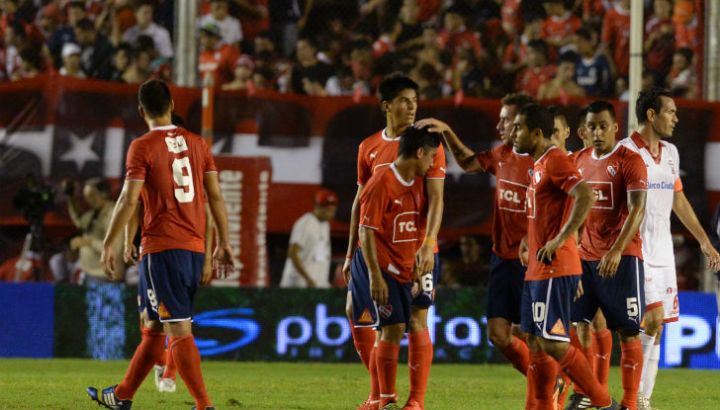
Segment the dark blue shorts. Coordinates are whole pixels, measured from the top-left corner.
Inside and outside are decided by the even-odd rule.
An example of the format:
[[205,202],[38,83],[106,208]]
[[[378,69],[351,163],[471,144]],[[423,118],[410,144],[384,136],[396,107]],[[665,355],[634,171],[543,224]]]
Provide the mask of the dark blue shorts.
[[573,307],[573,322],[591,322],[598,308],[601,309],[606,319],[608,328],[614,330],[620,329],[631,330],[640,330],[640,325],[645,309],[644,276],[643,261],[634,256],[622,256],[615,276],[611,278],[601,278],[598,269],[599,261],[582,261],[583,271],[582,280],[584,292],[583,296],[576,301]]
[[523,292],[521,310],[521,324],[523,332],[549,340],[570,342],[569,333],[571,321],[571,309],[580,278],[579,276],[564,276],[550,279],[525,281]]
[[351,268],[351,281],[349,287],[352,296],[353,314],[353,323],[355,327],[380,327],[403,323],[408,326],[411,314],[412,288],[412,282],[404,284],[399,282],[385,272],[381,272],[388,287],[388,304],[380,306],[376,305],[371,296],[370,287],[369,272],[365,263],[361,250],[357,249],[353,258]]
[[519,259],[504,259],[493,253],[491,257],[491,270],[489,275],[487,305],[487,316],[489,319],[496,318],[504,318],[512,323],[519,324],[521,320],[520,309],[524,284],[524,280],[526,268],[521,264]]
[[169,250],[142,256],[138,269],[139,276],[138,293],[138,304],[140,313],[146,312],[149,320],[158,320],[162,322],[172,322],[192,319],[193,310],[193,300],[201,278],[204,259],[204,254],[185,250]]
[[427,279],[423,278],[422,282],[424,287],[420,289],[419,294],[413,298],[411,306],[422,309],[426,309],[433,305],[434,302],[435,290],[441,276],[440,261],[438,253],[434,253],[435,264],[434,262],[434,268],[432,272],[432,286],[425,282]]

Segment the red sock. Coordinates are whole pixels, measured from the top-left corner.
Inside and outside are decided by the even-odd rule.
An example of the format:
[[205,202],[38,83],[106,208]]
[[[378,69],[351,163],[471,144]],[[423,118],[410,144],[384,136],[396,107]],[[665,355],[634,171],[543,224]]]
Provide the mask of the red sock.
[[350,326],[354,344],[359,356],[365,367],[369,369],[370,354],[375,344],[376,336],[376,331],[370,327],[354,327],[351,322]]
[[409,398],[416,401],[424,407],[424,400],[431,368],[433,356],[433,347],[428,328],[420,331],[409,333],[409,355],[408,359],[410,388]]
[[370,378],[371,384],[370,396],[370,400],[376,401],[375,400],[379,401],[380,397],[380,389],[378,376],[377,355],[377,347],[373,347],[371,351],[369,367]]
[[525,375],[527,371],[530,360],[530,353],[527,344],[522,340],[512,335],[512,342],[507,346],[499,349],[504,356],[512,363],[513,367]]
[[197,409],[202,410],[212,405],[205,388],[200,367],[200,354],[195,344],[193,335],[192,334],[180,337],[171,337],[171,343],[170,347],[177,370],[195,401]]
[[530,353],[530,362],[534,367],[534,371],[531,372],[528,382],[533,384],[533,388],[536,401],[536,410],[555,410],[555,405],[553,396],[558,370],[557,362],[544,352],[543,351]]
[[637,410],[637,399],[643,364],[643,356],[642,345],[639,339],[624,343],[620,343],[622,352],[621,363],[622,382],[624,393],[621,404],[629,409],[633,410]]
[[156,363],[156,365],[165,367],[166,365],[167,367],[167,357],[168,347],[165,347],[165,352],[164,354],[160,356],[159,360]]
[[[592,374],[595,374],[594,364],[595,362],[595,345],[591,338],[591,344],[587,348],[582,345],[577,335],[576,327],[572,326],[570,333],[570,344],[581,352],[582,352],[591,367]],[[574,390],[576,394],[587,396],[587,394],[581,387],[574,383]]]
[[601,385],[608,389],[608,378],[612,349],[612,334],[608,329],[604,329],[603,331],[595,333],[596,348],[595,371],[596,376]]
[[166,360],[165,358],[166,365],[165,370],[162,377],[167,378],[174,380],[176,379],[176,367],[173,359],[171,350],[169,348],[165,350],[165,354]]
[[155,363],[159,361],[164,351],[165,333],[157,333],[143,327],[141,330],[141,341],[136,350],[121,383],[116,387],[115,392],[118,398],[122,400],[126,399],[131,400],[136,392]]
[[535,397],[535,392],[534,385],[532,381],[535,373],[535,366],[531,361],[528,366],[526,376],[527,380],[526,383],[527,388],[526,391],[526,401],[525,410],[537,410],[537,400]]
[[389,403],[397,401],[397,396],[395,390],[398,359],[400,346],[395,344],[379,341],[377,346],[376,357],[377,368],[380,391],[380,408]]
[[600,385],[591,371],[589,364],[585,356],[572,346],[569,346],[568,350],[563,358],[560,362],[560,365],[564,371],[571,379],[575,383],[576,387],[580,387],[590,398],[593,405],[605,407],[611,403],[611,398],[607,390]]

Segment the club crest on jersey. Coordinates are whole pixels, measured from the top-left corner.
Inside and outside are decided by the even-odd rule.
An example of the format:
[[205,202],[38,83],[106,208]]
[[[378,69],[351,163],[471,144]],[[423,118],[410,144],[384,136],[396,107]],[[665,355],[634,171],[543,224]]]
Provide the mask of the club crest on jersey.
[[384,305],[378,306],[378,311],[381,317],[385,319],[389,319],[392,314],[393,309],[392,305],[388,304],[389,305]]
[[607,168],[608,173],[612,176],[616,176],[617,172],[616,167],[612,165],[609,165]]

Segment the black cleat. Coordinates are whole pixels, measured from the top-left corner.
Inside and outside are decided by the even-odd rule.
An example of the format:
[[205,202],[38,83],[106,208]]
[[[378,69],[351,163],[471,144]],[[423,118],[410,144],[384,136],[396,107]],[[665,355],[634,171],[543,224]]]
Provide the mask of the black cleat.
[[86,391],[90,398],[96,402],[101,406],[103,406],[108,409],[115,410],[130,410],[132,407],[132,400],[122,400],[118,399],[115,393],[116,385],[104,389],[99,394],[97,389],[93,387],[88,387]]

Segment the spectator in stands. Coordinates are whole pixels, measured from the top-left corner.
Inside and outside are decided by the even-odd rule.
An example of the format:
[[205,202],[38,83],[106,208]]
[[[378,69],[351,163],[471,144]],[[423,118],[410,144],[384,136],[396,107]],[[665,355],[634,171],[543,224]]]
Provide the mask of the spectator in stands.
[[285,56],[290,57],[295,49],[299,36],[300,31],[305,25],[308,16],[313,6],[314,1],[310,0],[274,0],[269,2],[268,7],[270,18],[270,24],[273,29],[272,32],[277,36],[276,41],[280,49]]
[[325,88],[325,94],[329,96],[354,96],[354,97],[370,95],[370,91],[366,84],[362,81],[356,81],[353,71],[348,66],[341,65],[336,70],[335,74],[328,79]]
[[672,57],[675,46],[674,26],[671,18],[672,12],[672,5],[670,0],[655,0],[653,4],[653,11],[645,26],[645,38],[644,42],[645,62],[646,68],[657,72],[663,77],[667,75],[672,62]]
[[20,56],[20,50],[26,47],[32,47],[24,27],[20,24],[15,23],[4,28],[4,41],[5,47],[0,56],[0,76],[4,79],[10,79],[17,78],[17,72],[20,68],[21,61]]
[[460,90],[466,96],[482,98],[491,96],[490,80],[486,73],[482,64],[471,50],[464,50],[459,56],[457,63],[452,66],[452,84],[448,85],[452,88],[443,87],[442,91],[442,95],[447,96],[452,92],[456,93]]
[[695,55],[702,55],[704,51],[702,47],[704,36],[700,26],[698,17],[695,12],[695,6],[693,0],[676,0],[674,7],[673,21],[675,26],[675,45],[676,49],[687,47],[691,49]]
[[567,51],[560,56],[555,77],[552,81],[545,83],[540,86],[537,98],[540,100],[551,99],[560,99],[565,105],[570,97],[581,97],[585,96],[585,90],[577,84],[575,80],[576,68],[576,64],[579,58],[577,54],[571,51]]
[[173,47],[169,33],[166,29],[153,22],[153,3],[149,0],[139,0],[135,9],[135,16],[137,24],[123,33],[122,40],[136,46],[138,37],[142,35],[147,35],[153,39],[156,49],[160,56],[168,58],[172,58],[174,54]]
[[558,48],[560,53],[566,51],[568,46],[572,46],[574,42],[574,35],[581,25],[581,20],[568,9],[564,0],[545,0],[544,5],[547,17],[543,24],[541,38],[550,45]]
[[45,65],[40,50],[32,46],[25,46],[20,52],[20,67],[14,74],[12,78],[13,81],[23,79],[33,78],[45,72]]
[[112,67],[112,57],[114,53],[114,47],[104,35],[97,33],[95,26],[87,17],[79,21],[75,27],[75,37],[82,50],[81,57],[83,71],[90,77],[95,78],[105,78],[109,77]]
[[36,26],[42,35],[45,42],[48,42],[53,33],[57,30],[59,22],[59,9],[56,4],[52,3],[41,8],[38,12],[36,18]]
[[566,142],[572,132],[566,114],[560,106],[555,105],[548,108],[553,117],[553,131],[550,138],[552,144],[564,152],[568,153]]
[[65,43],[75,43],[75,26],[80,20],[87,17],[84,1],[71,1],[67,6],[67,24],[56,29],[48,39],[47,44],[53,59],[56,68],[60,68],[62,65],[62,50]]
[[310,95],[321,95],[324,91],[324,87],[328,79],[333,75],[334,71],[331,66],[318,60],[316,54],[316,47],[310,38],[302,38],[297,42],[296,53],[296,63],[292,69],[290,83],[292,92]]
[[528,44],[531,41],[540,39],[544,20],[537,15],[528,19],[525,23],[523,31],[521,35],[516,37],[512,41],[507,44],[503,54],[503,69],[508,72],[515,73],[526,66]]
[[423,37],[423,29],[420,20],[420,15],[421,9],[418,0],[404,0],[400,9],[399,17],[401,29],[396,40],[396,44],[399,51],[404,51],[417,48],[422,47]]
[[72,238],[68,238],[63,244],[62,250],[50,257],[48,265],[54,281],[56,283],[75,283],[77,282],[79,251],[70,249],[70,242]]
[[82,69],[81,54],[81,49],[76,43],[67,43],[63,46],[62,53],[63,65],[59,72],[61,76],[80,78],[86,78],[86,76]]
[[693,53],[691,49],[687,48],[680,48],[674,53],[672,67],[666,80],[667,86],[673,93],[673,95],[685,98],[697,98],[698,94],[697,86],[697,82],[693,65]]
[[529,95],[535,97],[541,85],[542,84],[551,80],[555,74],[556,69],[554,65],[548,64],[547,57],[548,52],[547,45],[543,40],[533,40],[528,44],[527,67],[517,75],[515,90],[524,92]]
[[198,70],[202,81],[208,73],[212,75],[214,80],[214,85],[218,87],[233,81],[235,68],[239,55],[238,49],[231,45],[222,42],[220,30],[216,24],[212,23],[208,23],[200,28],[200,38],[201,52],[199,56],[199,61]]
[[222,90],[245,90],[250,95],[254,94],[256,88],[253,80],[255,64],[249,55],[243,54],[236,60],[234,72],[234,79],[230,82],[222,85]]
[[582,11],[583,21],[587,23],[594,24],[602,24],[605,13],[613,6],[613,0],[582,0]]
[[621,101],[629,101],[629,82],[627,77],[618,77],[615,82],[615,97]]
[[505,32],[510,38],[512,40],[516,39],[519,33],[518,32],[528,21],[523,22],[522,8],[521,10],[522,0],[502,0],[501,7],[501,21],[502,27]]
[[202,27],[210,23],[215,24],[219,29],[222,41],[227,44],[235,46],[238,46],[243,37],[241,26],[239,20],[229,15],[228,8],[228,0],[211,0],[211,13],[201,17],[199,22],[199,26]]
[[330,265],[331,259],[330,222],[335,216],[338,203],[338,197],[334,192],[322,189],[315,194],[314,207],[313,211],[305,214],[298,219],[293,226],[290,237],[288,253],[280,286],[286,287],[329,288]]
[[[68,211],[74,225],[82,232],[70,241],[70,249],[79,251],[79,259],[78,264],[81,271],[81,283],[99,282],[103,283],[107,281],[100,259],[103,241],[112,215],[113,207],[110,186],[107,182],[100,178],[93,178],[85,182],[83,189],[83,197],[89,208],[85,213],[80,210],[80,203],[72,196],[68,202]],[[121,254],[121,240],[116,245],[118,254]],[[123,272],[123,269],[118,269],[118,272]],[[118,259],[116,263],[122,262]]]
[[133,59],[133,49],[128,43],[121,43],[114,51],[111,61],[112,61],[111,67],[106,77],[100,77],[101,79],[110,81],[121,82],[125,82],[123,76],[130,66]]
[[268,6],[269,0],[234,0],[235,5],[239,8],[238,12],[242,30],[244,42],[248,42],[252,43],[259,33],[265,32],[270,29],[270,22]]
[[585,95],[596,97],[609,96],[612,90],[612,75],[610,65],[604,54],[597,51],[597,33],[589,29],[582,27],[576,34],[577,47],[580,57],[577,61],[576,68],[576,81],[585,91]]
[[472,10],[464,1],[458,0],[448,7],[445,13],[443,29],[440,33],[439,38],[441,47],[446,48],[455,57],[462,48],[471,48],[477,57],[482,57],[483,51],[480,41],[476,34],[466,27],[466,20],[470,15]]
[[490,268],[489,259],[489,254],[490,244],[481,244],[480,239],[474,236],[465,235],[460,238],[459,244],[460,256],[441,264],[444,268],[441,285],[445,287],[468,286],[479,286],[487,283]]
[[619,0],[615,2],[614,7],[608,10],[604,17],[602,33],[602,42],[601,46],[602,50],[612,57],[612,62],[614,66],[615,75],[628,76],[629,64],[630,28],[630,0]]
[[129,64],[122,75],[122,79],[125,83],[132,84],[141,84],[150,78],[151,73],[150,68],[154,53],[153,49],[145,48],[139,48],[133,51],[132,58],[129,59]]

